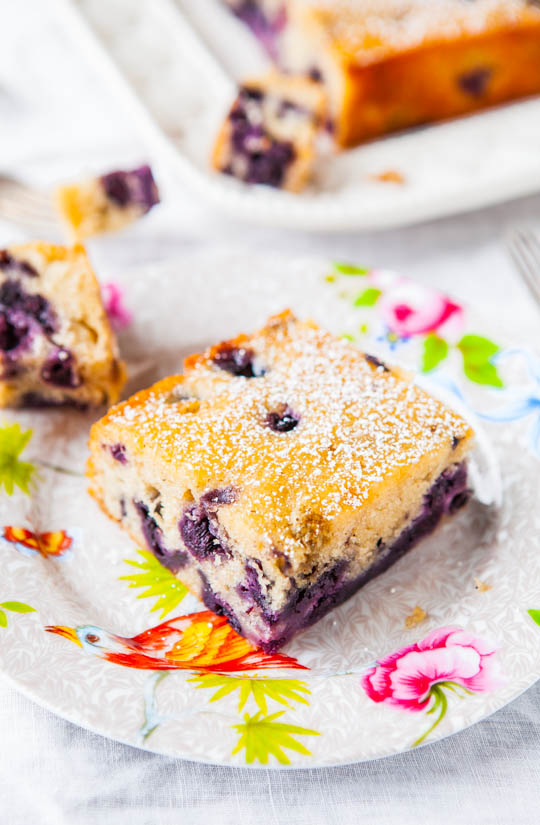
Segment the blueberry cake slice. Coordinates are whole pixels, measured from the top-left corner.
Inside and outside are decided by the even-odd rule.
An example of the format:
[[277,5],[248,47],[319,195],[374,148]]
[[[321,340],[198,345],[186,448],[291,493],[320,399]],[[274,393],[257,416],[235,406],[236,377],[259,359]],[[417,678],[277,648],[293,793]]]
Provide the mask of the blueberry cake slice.
[[317,137],[324,116],[324,96],[320,85],[306,78],[286,76],[274,72],[262,78],[245,83],[240,89],[237,97],[218,135],[213,149],[212,162],[215,169],[245,182],[261,184],[293,191],[299,191],[309,179],[315,157]]
[[262,330],[249,337],[243,335],[187,359],[183,376],[168,377],[113,409],[91,428],[89,470],[90,490],[106,512],[180,578],[208,608],[227,617],[233,628],[266,651],[276,651],[301,629],[313,623],[382,572],[469,500],[466,459],[474,435],[465,420],[414,384],[411,374],[382,362],[287,312],[270,319]]
[[78,183],[61,186],[56,190],[56,205],[73,238],[79,240],[109,232],[116,231],[132,223],[150,211],[159,201],[159,194],[151,169],[147,164],[130,171],[116,171]]
[[[338,146],[349,147],[385,134],[420,124],[456,117],[519,98],[540,93],[540,3],[536,0],[282,0],[267,7],[265,0],[252,0],[245,4],[228,0],[236,14],[244,20],[265,46],[271,31],[272,54],[283,70],[318,77],[325,87],[333,130]],[[272,29],[272,20],[279,20],[279,26]]]
[[125,367],[118,355],[117,344],[102,303],[99,285],[82,246],[70,248],[39,242],[15,245],[0,251],[0,407],[52,406],[69,405],[83,407],[117,401],[125,381]]

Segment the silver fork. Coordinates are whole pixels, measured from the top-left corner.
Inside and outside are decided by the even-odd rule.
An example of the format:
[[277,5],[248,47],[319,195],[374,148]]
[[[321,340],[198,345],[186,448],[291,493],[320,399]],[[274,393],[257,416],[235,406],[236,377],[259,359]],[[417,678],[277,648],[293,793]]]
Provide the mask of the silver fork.
[[507,248],[514,262],[523,281],[540,307],[540,233],[532,229],[521,228],[513,230],[508,237]]
[[35,189],[8,175],[0,173],[0,218],[36,234],[58,234],[60,227],[59,221],[55,213],[51,197],[45,192]]

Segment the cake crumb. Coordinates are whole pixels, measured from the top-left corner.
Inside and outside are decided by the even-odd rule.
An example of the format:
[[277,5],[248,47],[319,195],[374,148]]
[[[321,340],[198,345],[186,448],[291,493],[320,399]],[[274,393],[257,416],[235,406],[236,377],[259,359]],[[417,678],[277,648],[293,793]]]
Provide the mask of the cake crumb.
[[425,621],[428,615],[427,612],[417,605],[415,607],[410,615],[406,617],[404,624],[405,628],[408,629],[412,628],[424,621]]
[[375,174],[371,176],[373,180],[380,182],[387,183],[393,183],[402,185],[406,183],[406,179],[404,175],[397,170],[393,169],[389,169],[382,172]]
[[491,590],[492,586],[475,577],[474,580],[474,585],[476,590],[480,592],[487,592]]

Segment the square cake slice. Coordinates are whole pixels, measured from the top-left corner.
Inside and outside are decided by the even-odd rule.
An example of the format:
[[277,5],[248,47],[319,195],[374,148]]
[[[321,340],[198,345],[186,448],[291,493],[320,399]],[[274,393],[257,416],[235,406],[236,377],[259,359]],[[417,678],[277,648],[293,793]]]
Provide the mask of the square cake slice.
[[79,241],[89,237],[120,230],[148,213],[159,201],[159,194],[151,169],[147,164],[129,171],[119,170],[80,182],[57,187],[55,199],[57,208],[73,239]]
[[100,289],[83,247],[79,245],[69,248],[42,242],[34,242],[12,246],[0,251],[0,407],[52,406],[70,405],[83,408],[117,401],[125,381],[125,367],[119,357],[117,344],[101,299]]
[[261,184],[298,192],[309,180],[316,155],[317,136],[324,121],[325,102],[322,87],[309,79],[271,72],[263,77],[244,83],[217,136],[212,155],[212,164],[215,169],[247,183]]
[[270,319],[263,329],[251,336],[240,336],[187,359],[184,375],[167,378],[113,409],[91,428],[89,470],[90,490],[107,514],[123,525],[140,545],[145,545],[212,610],[227,617],[233,628],[265,651],[276,651],[301,629],[313,623],[383,571],[468,501],[466,458],[474,435],[465,420],[414,384],[412,376],[319,329],[314,323],[297,321],[289,311]]

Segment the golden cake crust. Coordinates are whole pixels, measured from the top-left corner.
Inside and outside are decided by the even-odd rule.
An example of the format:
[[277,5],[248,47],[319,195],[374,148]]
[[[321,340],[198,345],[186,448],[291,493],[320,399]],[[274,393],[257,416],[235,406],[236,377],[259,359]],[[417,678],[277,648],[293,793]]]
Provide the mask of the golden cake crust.
[[[438,477],[448,465],[460,462],[470,447],[472,430],[462,418],[413,384],[411,376],[401,369],[380,364],[346,342],[335,338],[310,322],[298,322],[289,311],[271,319],[263,329],[251,336],[243,335],[186,359],[185,375],[169,377],[118,405],[91,428],[90,453],[99,457],[104,446],[120,442],[146,484],[168,494],[177,491],[178,507],[216,489],[233,491],[232,500],[222,511],[222,522],[235,538],[250,548],[251,555],[267,559],[276,547],[286,554],[295,569],[301,569],[352,514],[366,513],[366,531],[382,534],[382,525],[392,512],[392,495],[401,507],[410,493]],[[255,378],[233,375],[216,365],[216,356],[233,352],[253,360]],[[293,432],[275,432],[268,426],[268,414],[288,412],[299,420]],[[102,483],[92,458],[88,470],[93,488],[99,492]]]
[[293,0],[288,7],[288,24],[280,46],[280,61],[292,71],[306,71],[314,66],[320,71],[328,97],[329,111],[338,145],[346,147],[392,132],[420,124],[452,118],[512,100],[540,93],[540,7],[524,0],[337,0]]
[[297,0],[292,3],[293,13],[304,19],[306,26],[319,26],[329,44],[347,61],[360,65],[365,65],[427,46],[438,45],[524,27],[538,27],[540,23],[540,8],[525,0],[417,0],[321,0]]

